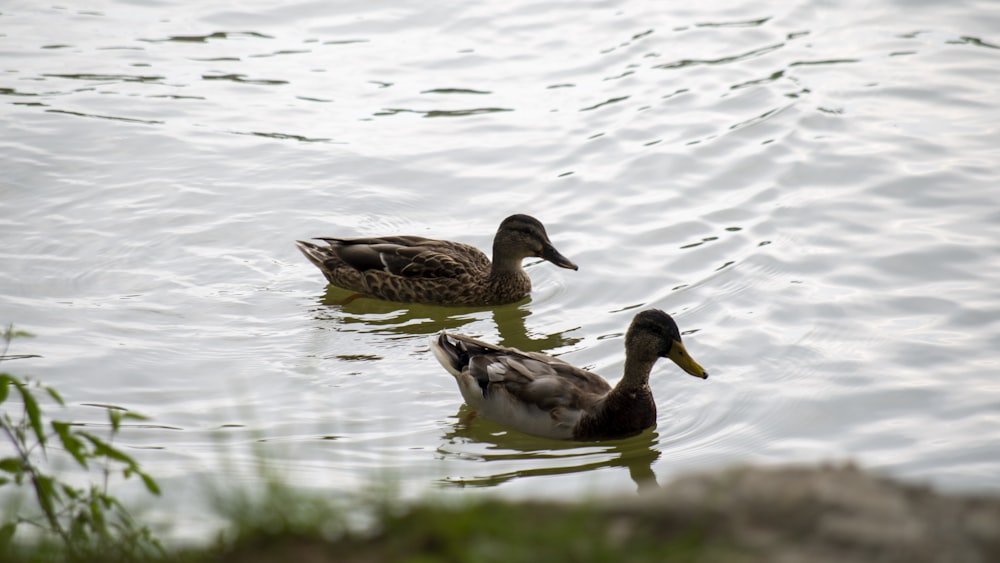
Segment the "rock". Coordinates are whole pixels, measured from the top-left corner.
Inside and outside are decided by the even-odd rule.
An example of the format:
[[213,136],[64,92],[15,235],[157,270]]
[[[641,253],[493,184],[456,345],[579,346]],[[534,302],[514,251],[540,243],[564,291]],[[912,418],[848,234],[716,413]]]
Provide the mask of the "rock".
[[[939,494],[926,487],[904,484],[863,471],[852,465],[811,467],[741,467],[718,473],[683,476],[665,486],[662,491],[614,510],[619,517],[655,521],[665,535],[691,533],[692,527],[708,541],[728,544],[753,561],[786,562],[926,562],[987,563],[1000,561],[1000,498]],[[628,527],[616,526],[617,534]]]

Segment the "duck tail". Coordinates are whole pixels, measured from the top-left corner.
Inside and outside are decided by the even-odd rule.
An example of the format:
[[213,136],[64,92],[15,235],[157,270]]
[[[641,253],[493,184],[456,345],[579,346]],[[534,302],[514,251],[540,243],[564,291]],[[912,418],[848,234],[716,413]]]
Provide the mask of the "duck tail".
[[431,349],[434,355],[439,362],[448,372],[457,377],[460,376],[463,370],[468,367],[470,360],[469,352],[461,339],[456,338],[444,331],[442,331],[437,334],[432,336],[430,340]]
[[306,258],[317,267],[322,270],[326,269],[324,262],[330,258],[330,252],[324,247],[307,241],[297,240],[296,245]]

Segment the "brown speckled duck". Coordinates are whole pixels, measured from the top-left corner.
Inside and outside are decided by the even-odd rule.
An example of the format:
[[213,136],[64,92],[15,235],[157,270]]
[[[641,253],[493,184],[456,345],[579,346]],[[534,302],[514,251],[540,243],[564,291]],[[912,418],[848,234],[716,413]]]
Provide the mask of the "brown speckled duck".
[[297,246],[308,259],[319,268],[331,284],[368,296],[392,301],[450,305],[492,305],[509,303],[519,300],[531,291],[531,280],[520,263],[526,257],[539,257],[561,267],[576,270],[577,266],[557,251],[549,239],[541,222],[527,215],[517,214],[507,218],[500,224],[493,242],[493,261],[475,247],[461,243],[414,236],[399,236],[348,238],[319,237],[326,246],[304,241],[297,241]]
[[456,379],[465,402],[481,416],[525,433],[556,439],[593,440],[623,438],[638,434],[656,424],[656,406],[647,380],[653,366],[660,356],[670,358],[687,373],[703,379],[709,375],[687,352],[676,324],[664,311],[652,309],[636,314],[625,337],[626,356],[623,377],[613,389],[601,376],[547,355],[489,344],[466,336],[442,332],[431,338],[431,349],[438,360]]

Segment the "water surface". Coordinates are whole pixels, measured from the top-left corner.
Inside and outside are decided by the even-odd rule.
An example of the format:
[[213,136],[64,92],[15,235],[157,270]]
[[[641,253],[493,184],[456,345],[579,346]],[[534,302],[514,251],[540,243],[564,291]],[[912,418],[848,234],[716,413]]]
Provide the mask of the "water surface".
[[[854,460],[868,468],[950,489],[999,491],[1000,387],[1000,260],[1000,81],[1000,12],[992,2],[707,2],[681,7],[647,2],[365,3],[291,2],[20,3],[0,9],[0,319],[38,335],[11,350],[44,356],[4,367],[56,386],[70,404],[66,417],[94,425],[104,418],[94,403],[119,405],[151,416],[150,424],[128,428],[121,442],[161,481],[175,513],[197,520],[199,480],[253,485],[262,456],[288,481],[334,498],[377,479],[392,479],[402,494],[484,491],[510,497],[624,495],[682,472],[739,464]],[[696,359],[713,374],[701,382],[662,361],[651,378],[660,413],[657,428],[627,441],[567,445],[520,435],[467,415],[453,380],[428,353],[428,336],[443,328],[556,355],[616,380],[623,365],[622,333],[636,311],[652,306],[674,314]],[[499,220],[516,211],[541,218],[558,248],[581,267],[577,273],[527,261],[536,290],[521,303],[492,308],[408,306],[363,299],[348,304],[292,246],[296,238],[398,233],[450,238],[488,249]]]

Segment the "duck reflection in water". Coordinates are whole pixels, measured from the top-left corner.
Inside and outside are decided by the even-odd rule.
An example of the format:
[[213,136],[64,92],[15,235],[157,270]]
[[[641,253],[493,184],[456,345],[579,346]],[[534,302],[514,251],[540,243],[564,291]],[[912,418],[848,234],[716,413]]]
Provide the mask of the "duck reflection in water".
[[657,448],[660,436],[653,428],[627,439],[593,442],[572,442],[556,441],[509,430],[497,423],[475,416],[475,412],[465,404],[454,416],[458,419],[443,436],[445,443],[437,449],[442,458],[456,457],[478,459],[496,466],[524,466],[524,468],[509,469],[492,474],[467,477],[451,477],[441,480],[445,485],[459,487],[487,487],[496,486],[518,478],[539,477],[597,471],[612,468],[626,468],[639,493],[659,487],[652,466],[662,453]]
[[443,306],[392,302],[369,298],[351,299],[353,292],[330,285],[319,301],[321,306],[314,310],[315,318],[322,320],[335,320],[345,325],[358,325],[358,332],[374,332],[413,336],[429,335],[445,330],[456,330],[470,323],[483,319],[492,314],[501,345],[532,351],[546,352],[573,345],[581,339],[565,335],[579,329],[578,327],[549,334],[536,335],[529,332],[526,321],[532,314],[529,308],[531,297],[527,297],[516,303],[490,307]]

